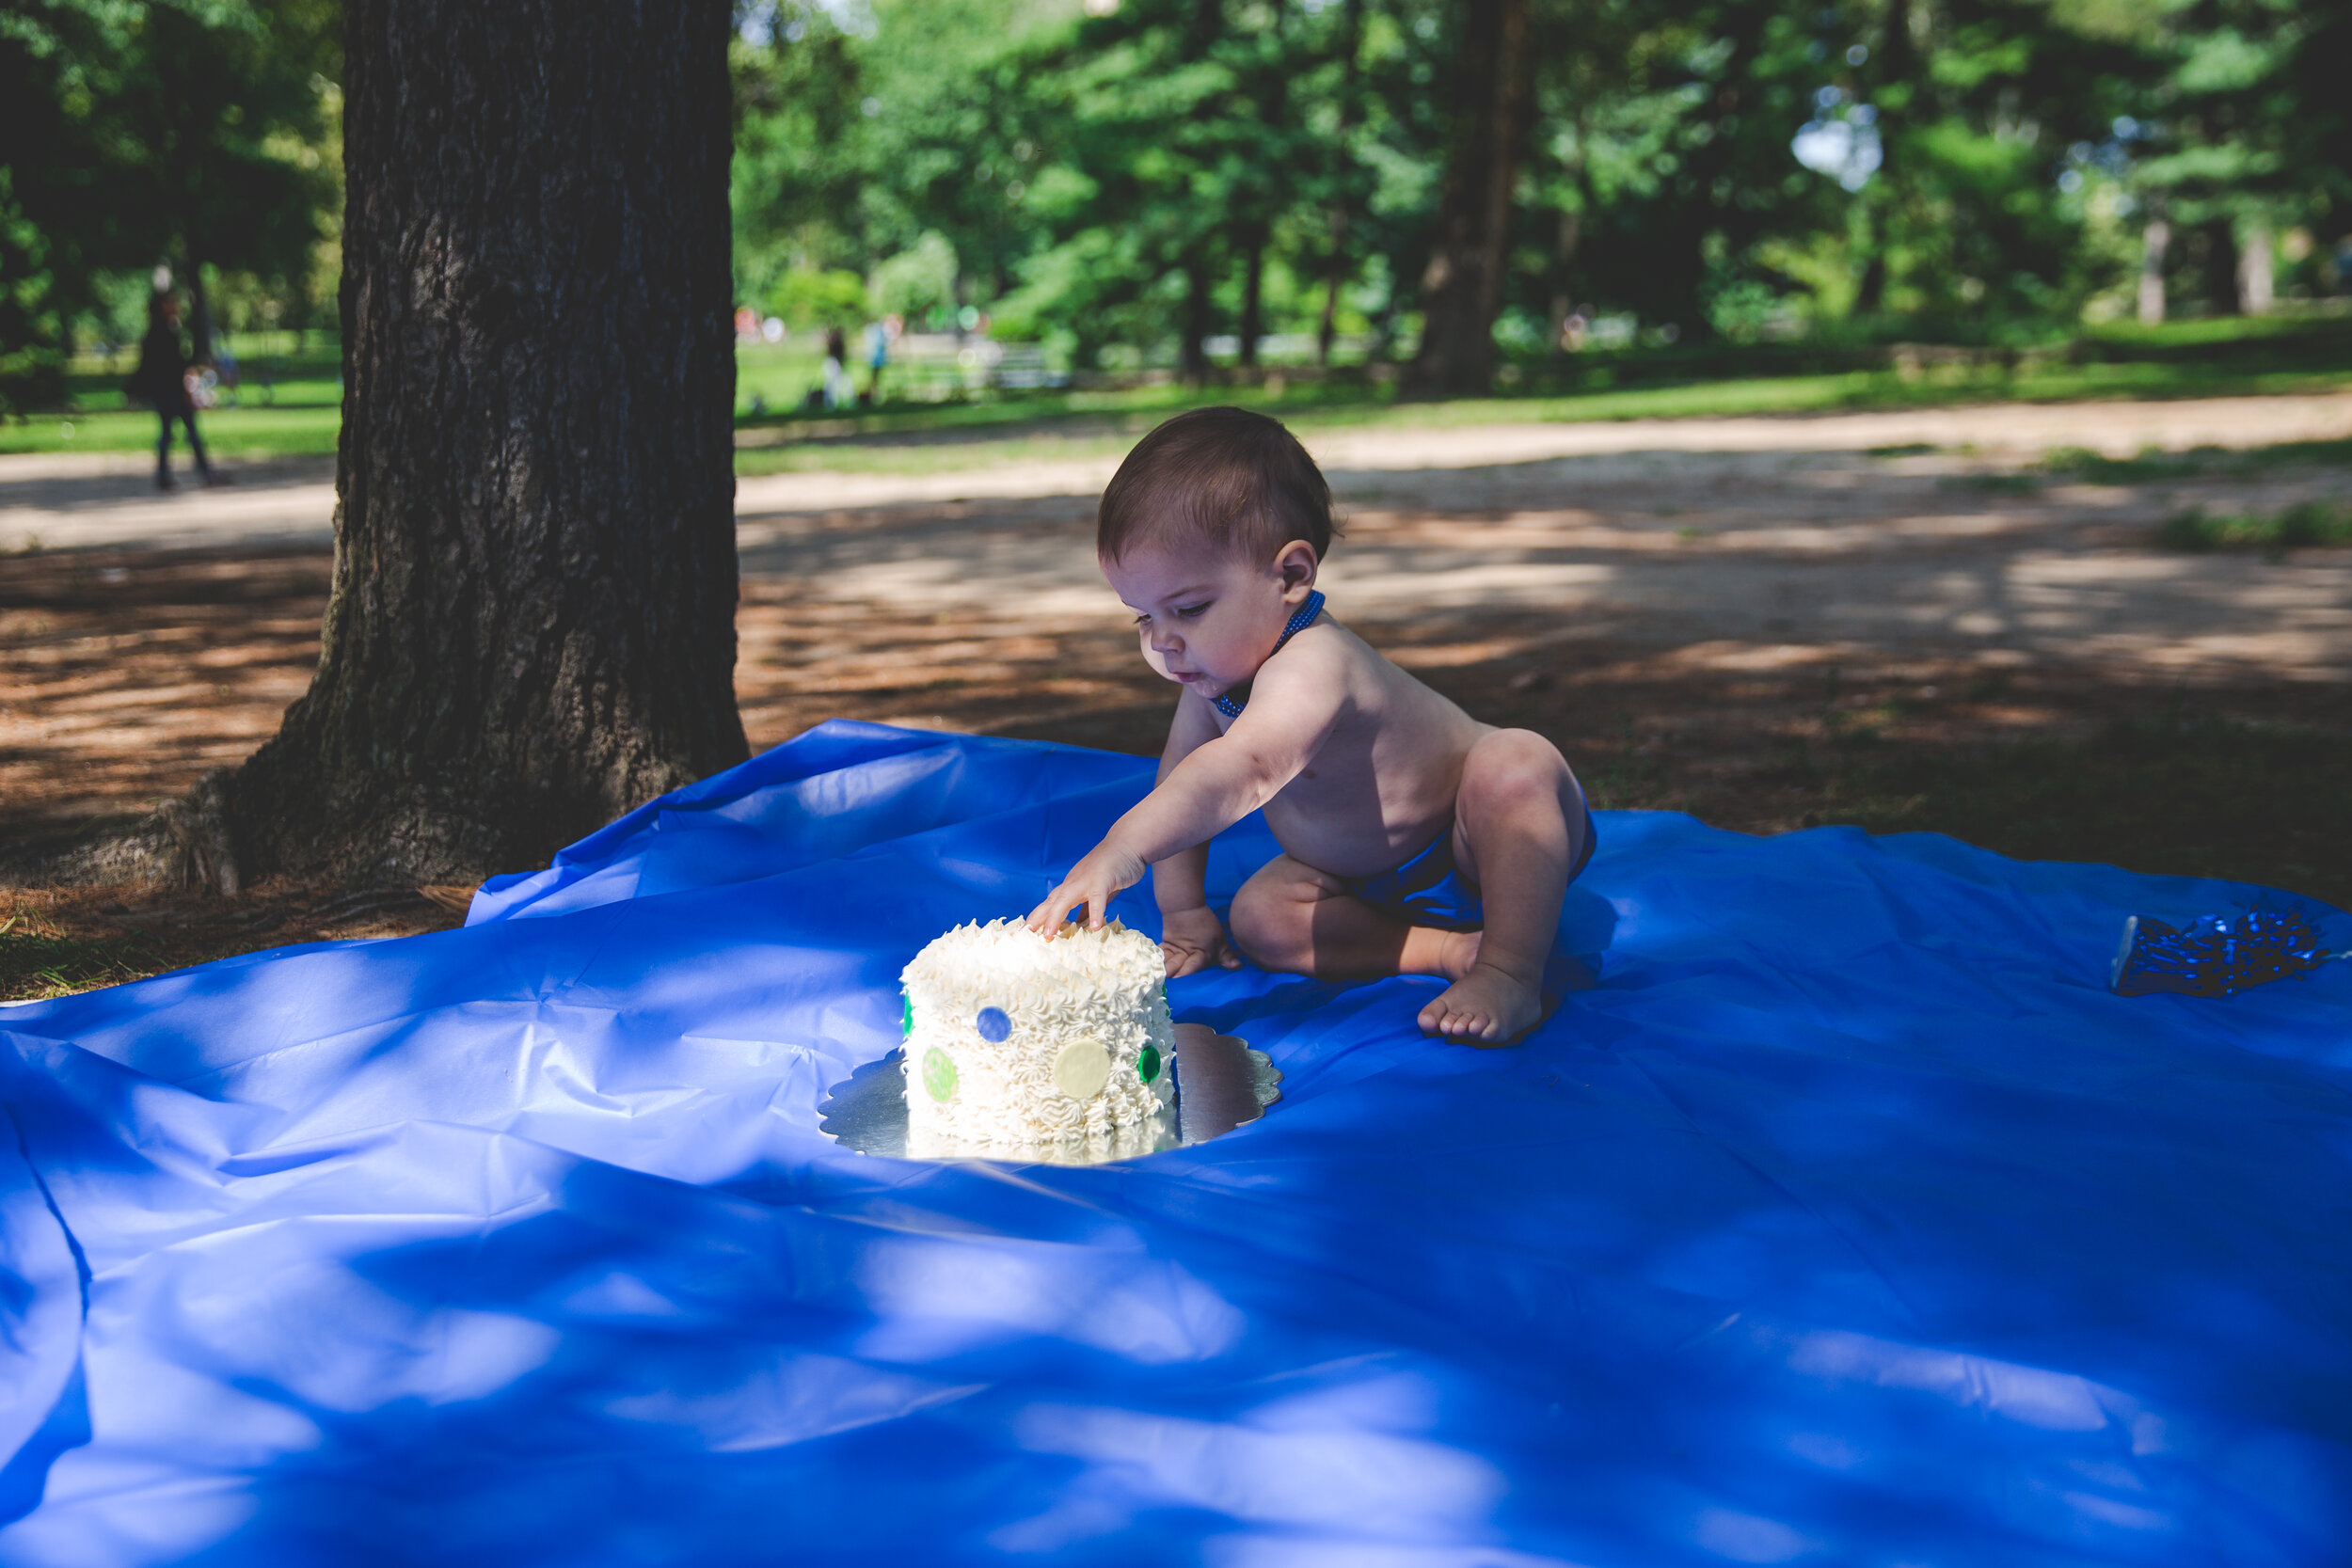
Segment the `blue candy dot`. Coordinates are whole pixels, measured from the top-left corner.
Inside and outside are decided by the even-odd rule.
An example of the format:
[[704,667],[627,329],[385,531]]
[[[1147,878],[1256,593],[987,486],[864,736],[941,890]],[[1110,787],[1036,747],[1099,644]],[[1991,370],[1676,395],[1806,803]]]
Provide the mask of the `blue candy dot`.
[[991,1006],[980,1009],[976,1019],[976,1028],[983,1038],[992,1042],[1001,1042],[1009,1037],[1011,1027],[1009,1016],[1000,1008]]

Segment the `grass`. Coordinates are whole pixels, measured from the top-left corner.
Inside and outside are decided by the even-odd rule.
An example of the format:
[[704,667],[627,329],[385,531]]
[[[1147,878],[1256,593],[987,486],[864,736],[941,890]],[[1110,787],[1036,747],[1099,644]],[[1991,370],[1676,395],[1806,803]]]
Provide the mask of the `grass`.
[[[2323,392],[2352,388],[2352,372],[2219,375],[2165,366],[2092,367],[2062,373],[2001,373],[1975,371],[1934,381],[1909,381],[1892,372],[1870,372],[1723,381],[1566,395],[1402,404],[1371,393],[1292,388],[1275,397],[1255,388],[1152,388],[1121,392],[1069,393],[943,409],[888,410],[831,420],[782,420],[739,431],[739,474],[806,471],[923,472],[1118,453],[1168,413],[1213,403],[1232,403],[1276,414],[1310,442],[1318,431],[1370,427],[1443,428],[1495,423],[1558,423],[1828,413],[2007,401],[2039,402]],[[2105,375],[2113,369],[2144,373]]]
[[2289,889],[2352,909],[2352,823],[2343,806],[2352,796],[2352,736],[2177,716],[2161,721],[2119,722],[2089,740],[2024,739],[1964,749],[1884,744],[1862,729],[1791,762],[1792,780],[1820,796],[1810,818],[1862,827],[1875,832],[1937,831],[2019,859],[2105,862],[2152,873],[2222,878]]
[[[1941,482],[1952,488],[2002,492],[2031,492],[2057,479],[2116,486],[2144,485],[2203,477],[2253,477],[2291,466],[2352,466],[2352,439],[2288,442],[2237,450],[2204,446],[2175,452],[2150,446],[2133,456],[2118,457],[2078,447],[2050,448],[2039,461],[2016,471],[1954,475]],[[2175,520],[2183,532],[2165,541],[2170,548],[2209,548],[2230,544],[2273,544],[2268,536],[2222,539],[2200,523]],[[2287,545],[2342,542],[2324,510],[2286,523]],[[1973,453],[1974,448],[1949,449],[1914,443],[1867,450],[1867,455],[1887,458],[1951,451]]]
[[2258,549],[2274,554],[2295,547],[2352,545],[2352,504],[2310,499],[2275,513],[2209,513],[2195,507],[2168,518],[2158,529],[2158,542],[2168,549],[2197,552],[2223,549]]
[[[1666,352],[1597,355],[1527,370],[1524,389],[1495,397],[1398,404],[1391,388],[1368,381],[1294,379],[1273,391],[1263,386],[1188,388],[1171,385],[979,395],[965,402],[889,404],[837,417],[803,413],[802,398],[818,377],[815,344],[748,345],[738,352],[739,471],[747,474],[821,468],[899,472],[1112,454],[1168,414],[1202,404],[1232,402],[1275,413],[1301,431],[1404,424],[1419,427],[1826,413],[2002,401],[2049,402],[2333,391],[2352,387],[2352,339],[2331,323],[2261,322],[2186,323],[2158,331],[2086,335],[2077,345],[2096,353],[1811,373],[1723,373],[1746,360],[1720,352],[1684,361]],[[340,419],[339,367],[330,349],[317,347],[246,355],[241,404],[200,415],[209,446],[230,460],[333,453]],[[131,361],[120,355],[111,361],[81,361],[71,380],[76,408],[0,426],[0,452],[133,451],[152,445],[153,416],[124,406],[119,388]],[[2083,477],[2128,479],[2098,468],[2094,454],[2075,454]],[[1758,356],[1757,371],[1785,361]]]
[[144,977],[173,966],[167,960],[133,941],[92,939],[71,935],[35,911],[20,908],[0,915],[0,997],[14,999],[45,999]]

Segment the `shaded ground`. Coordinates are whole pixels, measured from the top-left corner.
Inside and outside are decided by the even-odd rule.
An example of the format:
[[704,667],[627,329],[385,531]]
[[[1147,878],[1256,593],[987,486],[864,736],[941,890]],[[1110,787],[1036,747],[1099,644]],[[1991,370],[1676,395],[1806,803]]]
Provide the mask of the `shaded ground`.
[[[2162,524],[2188,510],[2256,517],[2344,499],[2344,453],[2332,447],[2124,457],[2015,450],[1852,450],[1861,434],[1805,421],[1815,448],[1512,456],[1516,434],[1464,434],[1454,462],[1340,470],[1352,522],[1330,573],[1335,610],[1479,716],[1553,736],[1604,806],[1673,806],[1746,832],[1831,823],[1940,829],[2016,855],[2110,860],[2148,870],[2230,875],[2352,903],[2352,549],[2185,553],[2161,547]],[[1120,610],[1092,572],[1088,500],[1033,483],[1038,493],[956,500],[915,496],[794,511],[747,496],[739,689],[754,746],[771,745],[831,715],[1154,751],[1170,697],[1136,658]],[[57,832],[93,814],[138,811],[257,746],[308,683],[327,576],[325,550],[267,542],[208,549],[89,548],[0,556],[0,844]],[[331,889],[265,885],[234,903],[110,892],[1,894],[0,995],[86,984],[258,945],[430,928],[463,905],[399,894],[355,905]],[[2113,410],[2037,410],[2047,446],[2111,447]],[[849,502],[859,486],[844,482],[817,495]]]

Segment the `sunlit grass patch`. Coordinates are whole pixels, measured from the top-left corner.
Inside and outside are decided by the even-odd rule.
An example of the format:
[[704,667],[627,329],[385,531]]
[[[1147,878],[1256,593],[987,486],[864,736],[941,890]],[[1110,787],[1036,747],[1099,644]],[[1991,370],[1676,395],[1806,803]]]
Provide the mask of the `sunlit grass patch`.
[[2133,456],[2119,457],[2080,447],[2058,447],[2045,451],[2030,471],[2041,475],[2069,478],[2100,484],[2133,485],[2210,476],[2251,476],[2283,467],[2352,464],[2352,439],[2280,443],[2239,450],[2205,445],[2176,452],[2147,446]]
[[2168,452],[2158,448],[2144,448],[2135,456],[2119,458],[2080,447],[2060,447],[2046,451],[2037,467],[2043,473],[2070,477],[2103,484],[2133,484],[2192,477],[2205,472],[2234,455],[2218,447],[2203,446],[2182,452]]
[[2209,512],[2195,506],[2164,520],[2156,533],[2161,546],[2175,550],[2258,549],[2275,553],[2296,547],[2352,545],[2352,503],[2309,500],[2274,512]]
[[[233,462],[334,455],[342,414],[338,403],[313,405],[243,405],[199,412],[198,428],[212,457]],[[113,407],[83,412],[32,415],[20,422],[0,422],[0,454],[152,451],[159,422],[151,410]],[[175,427],[172,447],[173,467],[184,473],[194,467],[183,431]]]

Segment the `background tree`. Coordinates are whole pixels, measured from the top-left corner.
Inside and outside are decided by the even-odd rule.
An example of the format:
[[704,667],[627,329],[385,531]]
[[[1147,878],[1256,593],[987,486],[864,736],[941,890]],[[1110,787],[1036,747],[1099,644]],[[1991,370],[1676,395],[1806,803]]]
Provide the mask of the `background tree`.
[[1450,132],[1438,215],[1438,236],[1421,284],[1425,323],[1420,347],[1404,385],[1407,392],[1422,395],[1482,394],[1490,388],[1494,363],[1493,323],[1499,307],[1518,177],[1524,148],[1531,70],[1528,0],[1463,0],[1451,71]]
[[[1041,341],[1053,365],[1219,373],[1208,345],[1244,376],[1266,335],[1286,336],[1285,358],[1416,358],[1413,386],[1483,389],[1482,360],[1537,361],[1560,376],[1568,314],[1590,306],[1608,346],[1804,336],[1837,346],[1913,338],[2021,342],[2129,309],[2145,262],[2153,312],[2262,309],[2265,296],[2344,293],[2352,264],[2347,116],[2334,85],[2352,23],[2333,0],[735,0],[731,49],[736,297],[801,326],[857,326],[886,309],[934,331],[990,317],[995,337]],[[20,404],[56,399],[72,334],[103,332],[159,256],[243,299],[326,251],[334,200],[313,162],[334,140],[333,0],[19,0],[0,5],[0,151],[55,147],[0,170],[0,379]],[[1489,49],[1493,26],[1525,27],[1523,45]]]
[[647,799],[742,759],[747,751],[735,703],[728,176],[727,8],[722,0],[680,4],[348,0],[343,416],[335,564],[319,672],[275,739],[197,801],[227,832],[199,839],[212,871],[335,872],[350,879],[458,880],[527,863]]
[[199,357],[210,355],[211,284],[224,269],[274,279],[284,292],[306,272],[336,191],[317,153],[333,80],[340,72],[340,9],[333,0],[207,0],[203,5],[123,0],[59,0],[9,13],[15,24],[0,28],[0,122],[5,125],[7,202],[21,231],[14,245],[0,240],[0,269],[40,279],[35,291],[58,319],[53,334],[61,349],[72,322],[100,307],[98,289],[109,271],[142,279],[158,261],[168,261],[193,296]]

